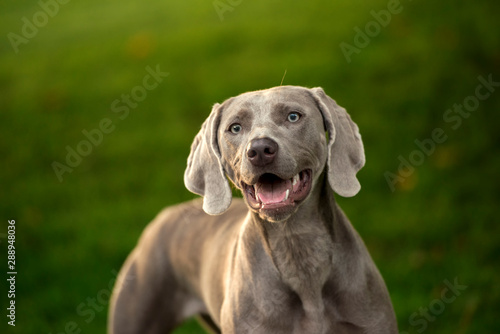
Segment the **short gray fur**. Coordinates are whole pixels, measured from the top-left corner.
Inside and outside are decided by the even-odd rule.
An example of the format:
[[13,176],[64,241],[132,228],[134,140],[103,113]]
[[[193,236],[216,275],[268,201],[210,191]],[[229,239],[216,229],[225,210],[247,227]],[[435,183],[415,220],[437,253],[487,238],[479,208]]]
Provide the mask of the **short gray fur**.
[[[192,144],[184,179],[187,189],[204,197],[163,210],[146,229],[121,270],[112,298],[109,316],[108,332],[115,334],[139,334],[168,333],[190,316],[201,315],[216,333],[308,334],[347,333],[397,334],[397,323],[385,283],[360,237],[335,201],[333,192],[346,197],[354,196],[361,189],[356,174],[365,164],[364,150],[358,128],[349,115],[319,88],[311,89],[293,86],[281,86],[265,90],[245,93],[215,105]],[[276,214],[250,209],[244,200],[232,199],[228,178],[240,190],[242,182],[253,185],[263,173],[272,173],[283,178],[290,178],[307,168],[312,170],[312,188],[306,199],[285,213]],[[279,152],[272,164],[262,167],[253,166],[245,156],[247,146],[254,138],[272,138],[279,146]],[[302,123],[290,124],[285,121],[289,110],[300,110]],[[245,130],[236,137],[227,130],[236,119]]]

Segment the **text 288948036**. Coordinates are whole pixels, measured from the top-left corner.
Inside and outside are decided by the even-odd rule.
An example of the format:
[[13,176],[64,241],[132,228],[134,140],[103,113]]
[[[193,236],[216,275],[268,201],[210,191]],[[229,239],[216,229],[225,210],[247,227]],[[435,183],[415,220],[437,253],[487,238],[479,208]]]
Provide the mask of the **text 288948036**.
[[8,283],[9,283],[8,296],[9,301],[7,309],[7,317],[11,320],[7,323],[12,326],[15,326],[15,319],[16,307],[15,303],[16,281],[16,277],[17,273],[15,263],[15,220],[8,220],[8,235],[7,239],[8,247],[8,270],[7,275],[9,275],[7,279]]

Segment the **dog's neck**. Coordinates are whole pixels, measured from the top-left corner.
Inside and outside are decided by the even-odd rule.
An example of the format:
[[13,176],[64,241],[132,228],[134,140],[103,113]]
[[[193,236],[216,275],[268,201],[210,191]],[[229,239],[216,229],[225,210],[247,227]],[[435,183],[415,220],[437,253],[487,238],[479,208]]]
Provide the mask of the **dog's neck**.
[[337,236],[335,235],[336,205],[333,194],[325,175],[322,175],[306,200],[311,203],[303,203],[295,214],[285,221],[275,223],[271,223],[260,218],[257,213],[252,213],[252,225],[257,227],[261,240],[266,252],[270,257],[281,276],[281,280],[300,296],[304,305],[311,304],[311,308],[315,308],[317,303],[321,298],[322,288],[331,273],[331,266],[335,240]]

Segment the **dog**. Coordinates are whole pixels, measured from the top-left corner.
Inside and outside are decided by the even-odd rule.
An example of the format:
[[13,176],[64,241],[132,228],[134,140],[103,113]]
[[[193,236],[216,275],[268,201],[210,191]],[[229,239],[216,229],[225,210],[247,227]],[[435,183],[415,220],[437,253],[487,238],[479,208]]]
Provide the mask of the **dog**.
[[[334,193],[344,197],[355,196],[361,188],[355,174],[365,165],[364,149],[358,127],[344,109],[326,94],[322,88],[307,88],[295,86],[280,86],[269,89],[245,93],[215,105],[192,144],[183,181],[188,190],[204,197],[163,210],[148,226],[122,268],[111,298],[108,328],[110,334],[169,333],[186,319],[197,315],[213,333],[305,334],[348,333],[394,334],[398,332],[395,316],[387,288],[362,240],[336,202]],[[243,193],[243,199],[233,199],[229,181]]]

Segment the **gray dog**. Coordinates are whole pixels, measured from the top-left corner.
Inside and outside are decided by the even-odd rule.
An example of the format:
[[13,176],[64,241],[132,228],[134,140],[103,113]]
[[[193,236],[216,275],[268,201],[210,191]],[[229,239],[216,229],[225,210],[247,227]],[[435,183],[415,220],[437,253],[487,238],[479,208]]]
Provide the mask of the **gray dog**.
[[[109,320],[109,333],[124,334],[169,333],[186,318],[198,315],[215,333],[310,334],[334,333],[397,334],[395,315],[386,286],[362,240],[335,201],[334,192],[345,197],[354,196],[361,189],[356,174],[365,164],[364,148],[358,128],[349,115],[319,88],[310,89],[292,86],[279,86],[271,89],[246,93],[215,105],[192,144],[184,179],[186,187],[203,198],[168,208],[161,212],[145,230],[137,246],[128,258],[122,269],[112,297]],[[243,193],[244,200],[233,199],[228,179]]]

